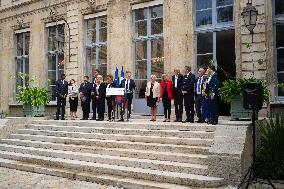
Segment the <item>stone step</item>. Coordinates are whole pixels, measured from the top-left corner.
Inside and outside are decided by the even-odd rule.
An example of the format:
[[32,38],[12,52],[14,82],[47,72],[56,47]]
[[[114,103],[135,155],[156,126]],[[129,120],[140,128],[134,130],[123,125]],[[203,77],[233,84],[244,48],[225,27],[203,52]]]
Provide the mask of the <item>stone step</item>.
[[[74,179],[88,182],[103,183],[109,185],[120,187],[126,189],[192,189],[191,187],[183,185],[179,185],[159,182],[132,178],[128,177],[112,175],[102,174],[96,174],[92,172],[80,172],[72,170],[61,168],[55,168],[47,167],[43,165],[39,166],[31,163],[17,161],[13,160],[5,159],[0,158],[0,166],[3,167],[25,171],[30,172],[55,176],[62,177],[70,179]],[[219,187],[221,188],[205,188],[207,189],[229,189],[226,187]],[[195,189],[199,188],[194,187]],[[205,189],[203,186],[202,189]]]
[[155,123],[147,121],[142,121],[136,122],[132,121],[126,122],[114,122],[100,121],[96,121],[86,120],[88,121],[74,120],[36,120],[32,122],[32,124],[41,125],[47,125],[68,126],[81,126],[85,127],[114,128],[124,128],[137,129],[158,130],[169,130],[190,131],[212,131],[212,132],[216,130],[216,126],[214,126],[202,123],[189,123],[161,122],[155,122]]
[[213,139],[187,138],[170,137],[148,136],[133,135],[111,134],[92,133],[78,132],[57,131],[43,130],[23,129],[19,129],[17,133],[22,134],[39,135],[48,136],[65,137],[74,138],[95,139],[102,140],[113,139],[111,140],[122,141],[140,142],[151,143],[170,144],[183,145],[206,146],[211,146]]
[[60,131],[79,132],[92,133],[113,134],[133,135],[152,136],[169,137],[190,138],[200,138],[211,139],[215,136],[213,131],[190,131],[168,130],[152,130],[144,129],[122,128],[115,128],[96,127],[72,126],[68,126],[46,125],[38,125],[32,124],[27,126],[28,129],[41,130]]
[[209,152],[209,147],[199,146],[182,145],[168,144],[153,143],[135,142],[126,141],[106,140],[93,139],[77,138],[64,137],[48,136],[39,135],[21,134],[11,134],[9,138],[14,139],[26,140],[27,139],[37,141],[50,142],[68,144],[85,145],[92,146],[96,146],[110,148],[127,148],[142,150],[160,151],[165,152],[172,152],[183,153],[187,154],[190,153],[208,154]]
[[207,166],[196,164],[181,163],[168,161],[164,161],[144,159],[134,158],[115,156],[95,154],[78,152],[67,151],[59,150],[48,149],[28,147],[19,146],[3,144],[0,144],[0,151],[4,151],[25,154],[36,155],[54,158],[58,158],[76,160],[97,163],[108,164],[129,167],[136,167],[146,169],[151,169],[155,170],[176,172],[185,173],[189,173],[203,175],[207,175]]
[[53,158],[42,156],[37,156],[33,155],[9,152],[0,151],[0,158],[26,162],[41,165],[60,168],[65,168],[74,170],[82,172],[93,172],[99,174],[108,174],[129,177],[137,179],[142,179],[161,182],[165,182],[173,184],[202,187],[219,187],[223,185],[223,179],[221,178],[211,177],[199,175],[174,172],[137,168],[129,167],[96,163],[74,160],[58,158]]
[[147,150],[141,150],[124,148],[108,148],[93,146],[77,145],[57,143],[37,141],[26,140],[10,139],[2,139],[0,142],[6,144],[27,147],[41,148],[46,149],[63,150],[77,152],[97,154],[104,155],[111,155],[123,157],[138,158],[154,160],[167,161],[177,162],[184,163],[200,164],[205,165],[207,164],[208,156],[200,154],[190,154],[166,152],[161,152],[154,150],[153,151]]

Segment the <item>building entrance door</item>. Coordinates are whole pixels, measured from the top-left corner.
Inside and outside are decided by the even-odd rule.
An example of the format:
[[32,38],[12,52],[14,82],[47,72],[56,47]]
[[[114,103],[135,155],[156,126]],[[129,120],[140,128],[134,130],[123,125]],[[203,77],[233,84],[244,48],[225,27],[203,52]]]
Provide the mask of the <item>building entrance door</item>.
[[[163,29],[163,5],[157,5],[152,7],[140,8],[133,11],[133,65],[134,63],[133,72],[134,80],[135,80],[137,88],[135,92],[133,104],[133,112],[136,114],[149,114],[150,112],[145,99],[145,94],[147,82],[151,77],[151,75],[156,75],[158,82],[160,82],[162,74],[164,73],[164,52]],[[162,104],[159,104],[158,109],[158,114],[163,114],[163,108]]]

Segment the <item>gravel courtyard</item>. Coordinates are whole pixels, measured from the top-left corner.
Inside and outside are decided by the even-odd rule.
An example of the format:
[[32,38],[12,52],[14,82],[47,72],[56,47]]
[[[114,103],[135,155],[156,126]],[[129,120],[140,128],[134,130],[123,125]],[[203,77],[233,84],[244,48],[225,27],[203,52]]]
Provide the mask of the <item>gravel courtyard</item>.
[[80,181],[72,180],[64,178],[52,176],[41,174],[27,172],[4,168],[0,166],[0,189],[119,189],[118,187],[108,186],[103,185],[89,182]]

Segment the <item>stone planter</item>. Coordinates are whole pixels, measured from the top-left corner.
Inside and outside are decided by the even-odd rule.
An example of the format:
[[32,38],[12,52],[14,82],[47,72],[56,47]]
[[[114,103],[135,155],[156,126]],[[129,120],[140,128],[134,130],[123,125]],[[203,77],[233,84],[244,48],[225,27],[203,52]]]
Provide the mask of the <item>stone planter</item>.
[[244,109],[243,106],[243,100],[241,96],[239,95],[237,96],[235,96],[233,100],[231,102],[231,111],[230,109],[231,116],[231,120],[250,119],[251,119],[252,115],[252,111]]
[[23,107],[23,113],[24,117],[41,117],[45,116],[45,106],[39,106],[38,108],[28,104],[24,104]]

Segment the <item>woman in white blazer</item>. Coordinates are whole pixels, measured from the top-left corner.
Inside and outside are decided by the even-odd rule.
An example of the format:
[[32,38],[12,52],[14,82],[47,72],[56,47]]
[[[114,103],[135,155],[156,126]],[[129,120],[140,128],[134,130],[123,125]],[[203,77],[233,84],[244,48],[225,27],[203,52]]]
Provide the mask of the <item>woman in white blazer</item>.
[[156,77],[155,75],[151,75],[151,79],[147,84],[145,95],[145,96],[147,103],[147,107],[148,105],[151,109],[151,115],[152,119],[149,121],[156,121],[157,108],[160,98],[160,93],[161,89],[160,88],[160,84],[156,81]]

